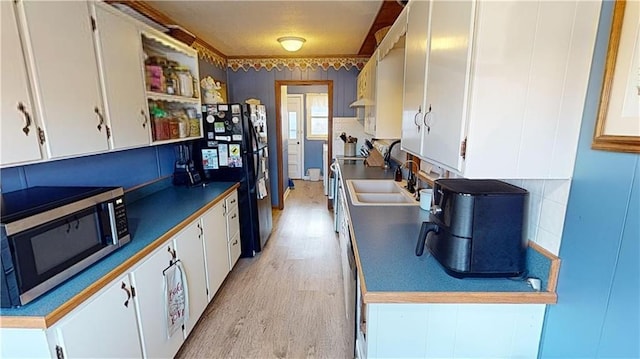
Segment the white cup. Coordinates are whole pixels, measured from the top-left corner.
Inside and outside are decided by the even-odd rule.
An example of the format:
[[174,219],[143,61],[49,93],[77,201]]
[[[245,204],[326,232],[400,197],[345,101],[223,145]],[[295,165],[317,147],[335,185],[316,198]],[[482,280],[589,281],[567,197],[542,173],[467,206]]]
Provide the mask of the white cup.
[[430,210],[432,200],[433,190],[431,189],[421,189],[420,192],[420,205],[421,209],[428,211]]

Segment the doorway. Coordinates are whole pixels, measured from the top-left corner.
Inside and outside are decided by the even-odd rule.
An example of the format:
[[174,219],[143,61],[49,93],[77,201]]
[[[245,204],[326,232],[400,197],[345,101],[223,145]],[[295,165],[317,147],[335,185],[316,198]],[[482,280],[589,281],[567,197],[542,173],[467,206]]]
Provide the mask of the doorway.
[[[276,124],[276,155],[278,159],[278,181],[277,181],[279,209],[284,209],[284,200],[285,186],[285,182],[284,178],[288,176],[289,166],[283,166],[289,160],[288,133],[287,129],[283,124],[283,115],[287,114],[288,121],[287,98],[287,86],[312,86],[325,85],[328,98],[328,115],[327,124],[328,136],[333,133],[333,80],[275,80]],[[326,161],[332,158],[332,141],[327,139],[327,156]],[[330,202],[327,198],[327,208],[330,208]],[[301,170],[304,171],[303,165]]]
[[287,111],[285,116],[282,116],[283,128],[286,126],[287,129],[283,132],[287,134],[288,157],[288,177],[292,179],[302,179],[304,175],[304,118],[303,95],[299,94],[287,94]]

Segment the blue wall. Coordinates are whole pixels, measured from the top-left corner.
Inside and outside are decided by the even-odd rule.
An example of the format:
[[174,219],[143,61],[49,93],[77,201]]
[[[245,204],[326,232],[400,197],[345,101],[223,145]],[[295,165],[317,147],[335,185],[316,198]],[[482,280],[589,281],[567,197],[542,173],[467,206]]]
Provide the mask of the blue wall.
[[172,174],[175,158],[173,145],[163,145],[82,157],[2,169],[0,173],[0,182],[2,186],[2,192],[8,192],[29,187],[46,185],[59,186],[121,186],[126,189],[152,180]]
[[327,93],[327,86],[291,86],[287,88],[288,94],[303,94],[303,109],[305,118],[304,125],[305,136],[304,139],[304,174],[306,174],[309,168],[318,168],[322,169],[322,145],[328,141],[321,140],[309,140],[306,136],[307,127],[306,114],[307,109],[306,106],[306,93]]
[[[277,171],[276,129],[275,108],[275,80],[333,80],[333,117],[350,117],[355,116],[355,110],[349,108],[349,104],[356,100],[356,94],[357,76],[360,71],[354,67],[348,70],[341,68],[337,70],[331,68],[325,71],[320,68],[313,70],[301,70],[297,68],[293,70],[286,69],[279,71],[274,69],[270,71],[263,69],[256,71],[252,69],[246,72],[242,70],[228,72],[228,87],[230,102],[243,102],[249,98],[256,98],[266,105],[268,121],[268,128],[269,144],[272,203],[274,207],[279,206],[277,192],[277,182],[280,175]],[[285,188],[288,180],[286,172],[287,166],[284,162],[284,179]]]
[[640,358],[640,189],[640,155],[591,150],[591,144],[598,107],[612,13],[612,2],[606,1],[603,5],[590,78],[575,167],[568,204],[562,241],[559,255],[562,261],[558,285],[558,304],[549,306],[546,315],[540,349],[540,358]]

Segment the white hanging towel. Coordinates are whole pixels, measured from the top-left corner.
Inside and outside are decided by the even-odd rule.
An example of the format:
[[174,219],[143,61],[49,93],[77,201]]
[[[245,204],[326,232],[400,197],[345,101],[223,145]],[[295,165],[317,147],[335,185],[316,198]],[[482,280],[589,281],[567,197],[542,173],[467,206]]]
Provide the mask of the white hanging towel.
[[188,319],[189,312],[188,297],[187,279],[180,261],[177,261],[164,271],[165,283],[164,281],[165,291],[166,323],[167,325],[167,337],[169,338],[185,324]]

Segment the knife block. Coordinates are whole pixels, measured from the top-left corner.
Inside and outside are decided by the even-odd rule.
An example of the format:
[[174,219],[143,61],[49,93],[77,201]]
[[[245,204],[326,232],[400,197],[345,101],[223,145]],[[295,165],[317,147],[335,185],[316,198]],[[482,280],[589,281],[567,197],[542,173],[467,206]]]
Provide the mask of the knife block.
[[384,158],[376,148],[374,148],[369,151],[369,155],[366,159],[365,161],[365,165],[373,167],[380,167],[384,166]]

